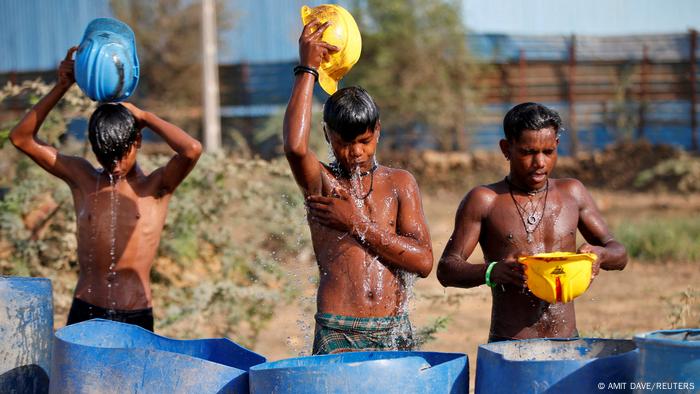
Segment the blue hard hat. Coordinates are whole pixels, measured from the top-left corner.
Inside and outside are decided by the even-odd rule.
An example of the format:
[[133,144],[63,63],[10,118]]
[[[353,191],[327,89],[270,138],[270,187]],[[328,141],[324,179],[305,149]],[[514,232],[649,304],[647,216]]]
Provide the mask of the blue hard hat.
[[96,101],[103,102],[116,102],[124,100],[132,94],[138,84],[139,76],[139,63],[137,55],[134,34],[130,27],[121,21],[110,18],[96,18],[88,24],[76,55],[74,73],[77,84],[87,96]]

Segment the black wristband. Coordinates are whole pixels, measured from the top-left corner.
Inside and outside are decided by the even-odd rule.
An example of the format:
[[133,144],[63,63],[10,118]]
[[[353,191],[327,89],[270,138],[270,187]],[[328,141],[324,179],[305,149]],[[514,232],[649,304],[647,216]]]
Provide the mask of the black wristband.
[[316,83],[318,81],[319,75],[318,71],[314,68],[302,65],[298,65],[294,67],[294,75],[298,75],[300,73],[308,73],[313,75],[315,79]]

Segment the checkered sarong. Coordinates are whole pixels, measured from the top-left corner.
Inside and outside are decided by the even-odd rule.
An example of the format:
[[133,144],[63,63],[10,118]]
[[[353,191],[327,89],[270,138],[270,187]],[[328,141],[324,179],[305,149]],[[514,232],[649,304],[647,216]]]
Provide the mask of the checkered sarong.
[[313,346],[313,355],[328,354],[356,351],[412,350],[413,344],[413,338],[411,325],[407,315],[383,317],[368,317],[360,318],[323,313],[319,313],[315,315],[316,329]]

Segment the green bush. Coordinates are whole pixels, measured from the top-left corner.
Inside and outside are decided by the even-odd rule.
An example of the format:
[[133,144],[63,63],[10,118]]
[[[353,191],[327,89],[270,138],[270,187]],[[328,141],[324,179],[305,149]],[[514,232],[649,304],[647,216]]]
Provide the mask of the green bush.
[[700,261],[700,217],[694,216],[688,217],[647,219],[635,221],[626,221],[617,226],[615,233],[620,242],[626,247],[630,257],[641,260],[652,261]]
[[231,336],[244,343],[252,345],[265,322],[271,317],[276,305],[285,300],[294,291],[282,265],[286,260],[310,255],[310,240],[306,230],[302,197],[292,179],[286,163],[282,161],[240,160],[227,158],[223,154],[202,156],[198,165],[178,189],[172,199],[158,255],[178,264],[184,272],[172,279],[166,271],[173,267],[156,265],[154,269],[154,282],[160,282],[164,285],[181,281],[186,271],[196,264],[202,266],[195,271],[205,271],[201,277],[185,286],[168,287],[164,303],[165,311],[163,328],[172,327],[172,331],[201,334],[202,330],[198,322],[217,322],[210,334]]
[[[252,347],[260,330],[270,318],[278,305],[294,294],[295,288],[283,269],[283,264],[288,258],[310,262],[310,242],[304,215],[303,200],[284,161],[241,160],[221,155],[203,155],[196,167],[176,191],[170,203],[168,215],[152,274],[155,311],[159,331],[172,336],[227,336]],[[70,191],[64,182],[50,175],[26,157],[17,153],[10,144],[4,144],[0,161],[4,170],[1,186],[8,188],[0,203],[0,274],[42,276],[52,279],[56,308],[61,314],[70,304],[78,270],[75,214]],[[85,144],[60,138],[72,117],[88,117],[94,105],[76,90],[71,90],[50,115],[40,133],[42,138],[66,153],[82,155],[95,162]],[[13,100],[27,108],[50,88],[37,81],[20,86],[9,85],[0,91],[0,104],[5,105],[5,100]],[[147,173],[165,164],[170,157],[139,154],[138,162]],[[2,125],[0,136],[4,136],[17,119]],[[28,219],[37,213],[40,218],[39,222]]]
[[653,167],[639,173],[636,178],[634,184],[638,189],[648,189],[668,191],[677,191],[685,193],[693,193],[700,192],[700,158],[690,155],[686,153],[682,153],[679,158],[674,158],[662,161]]

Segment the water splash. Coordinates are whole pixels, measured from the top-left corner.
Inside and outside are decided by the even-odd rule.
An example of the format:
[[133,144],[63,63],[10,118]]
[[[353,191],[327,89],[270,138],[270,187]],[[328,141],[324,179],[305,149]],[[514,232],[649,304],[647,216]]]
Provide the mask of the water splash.
[[[414,292],[415,283],[418,277],[417,273],[413,273],[403,270],[398,270],[396,273],[399,284],[402,288],[404,296],[398,310],[397,316],[410,315],[409,313],[415,293]],[[392,344],[393,347],[398,349],[407,346],[412,349],[416,346],[416,338],[412,335],[415,331],[411,323],[409,322],[408,326],[399,324],[394,327],[391,332]]]
[[328,163],[333,163],[337,161],[337,159],[333,151],[331,144],[328,142],[326,142],[327,146],[328,156],[327,155]]
[[[95,251],[97,240],[97,231],[98,223],[97,212],[98,196],[100,189],[100,182],[103,170],[99,169],[96,179],[95,190],[92,196],[91,203],[88,209],[90,232],[90,241],[88,247],[88,260],[86,266],[86,275],[88,279],[88,285],[87,292],[90,296],[92,293],[92,268],[95,263]],[[91,313],[89,317],[93,317]]]
[[117,261],[116,250],[117,224],[118,226],[117,220],[119,208],[119,200],[117,190],[117,186],[121,178],[119,177],[115,178],[110,172],[109,176],[110,186],[110,240],[110,262],[107,280],[108,293],[107,297],[108,307],[108,314],[113,315],[115,311],[116,302],[113,296],[114,287],[116,287],[116,283],[117,275],[115,270]]

